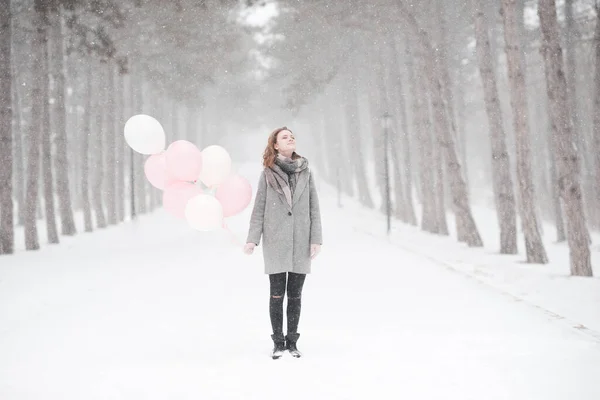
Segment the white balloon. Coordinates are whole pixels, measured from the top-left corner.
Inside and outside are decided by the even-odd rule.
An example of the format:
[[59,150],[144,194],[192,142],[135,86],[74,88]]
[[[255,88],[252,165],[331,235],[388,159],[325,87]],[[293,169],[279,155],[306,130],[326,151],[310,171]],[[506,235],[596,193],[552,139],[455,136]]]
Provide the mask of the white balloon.
[[202,150],[202,171],[199,178],[206,186],[210,187],[222,183],[230,174],[232,161],[230,155],[223,147],[216,145],[211,145]]
[[135,151],[142,154],[150,155],[159,153],[163,151],[165,147],[166,139],[164,130],[159,121],[149,115],[141,114],[131,116],[124,126],[124,134],[127,144]]
[[199,194],[189,200],[185,209],[185,216],[191,228],[201,231],[210,231],[221,228],[223,223],[223,209],[221,204],[214,196],[203,194]]

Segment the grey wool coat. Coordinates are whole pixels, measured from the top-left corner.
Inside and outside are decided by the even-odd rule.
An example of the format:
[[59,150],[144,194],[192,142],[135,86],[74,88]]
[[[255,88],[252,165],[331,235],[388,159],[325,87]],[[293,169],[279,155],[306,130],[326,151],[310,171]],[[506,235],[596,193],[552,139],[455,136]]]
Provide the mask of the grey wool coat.
[[307,274],[311,272],[311,265],[310,248],[311,244],[322,244],[322,229],[319,202],[312,173],[308,167],[299,174],[292,200],[291,208],[282,193],[281,195],[267,183],[265,172],[261,172],[254,205],[251,217],[248,237],[246,242],[259,245],[262,235],[265,273],[270,274],[288,272]]

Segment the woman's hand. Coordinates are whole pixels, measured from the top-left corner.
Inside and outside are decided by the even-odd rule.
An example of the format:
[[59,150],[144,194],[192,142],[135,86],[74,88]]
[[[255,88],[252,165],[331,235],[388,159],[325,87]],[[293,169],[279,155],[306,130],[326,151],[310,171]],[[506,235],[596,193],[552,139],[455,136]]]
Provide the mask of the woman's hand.
[[256,246],[256,244],[254,243],[246,243],[243,250],[245,254],[249,255],[253,254],[254,250],[254,249]]
[[312,260],[320,253],[321,249],[321,245],[319,244],[311,244],[311,260]]

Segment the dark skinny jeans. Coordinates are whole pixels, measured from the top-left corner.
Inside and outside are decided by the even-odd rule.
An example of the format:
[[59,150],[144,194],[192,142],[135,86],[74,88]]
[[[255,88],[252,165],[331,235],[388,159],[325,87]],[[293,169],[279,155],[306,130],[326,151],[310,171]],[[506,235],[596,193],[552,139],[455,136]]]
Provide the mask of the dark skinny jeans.
[[283,301],[286,290],[286,278],[287,280],[287,321],[288,333],[297,333],[298,326],[301,308],[301,296],[303,285],[307,274],[287,273],[283,273],[269,274],[270,284],[270,302],[269,304],[270,316],[273,332],[277,336],[283,336]]

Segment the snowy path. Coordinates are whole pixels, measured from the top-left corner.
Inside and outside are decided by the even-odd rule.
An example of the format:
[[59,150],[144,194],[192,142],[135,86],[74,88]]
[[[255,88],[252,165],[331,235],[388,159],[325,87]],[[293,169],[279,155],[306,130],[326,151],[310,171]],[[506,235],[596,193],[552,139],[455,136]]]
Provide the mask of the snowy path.
[[[69,239],[59,246],[0,260],[0,399],[14,400],[29,399],[264,399],[506,399],[543,400],[577,398],[581,400],[600,399],[600,344],[540,312],[422,257],[355,230],[352,219],[335,208],[334,199],[322,200],[326,245],[305,285],[299,347],[306,356],[298,361],[288,356],[278,361],[269,360],[268,281],[262,272],[262,253],[247,257],[222,235],[196,233],[159,211],[135,223]],[[247,213],[231,224],[238,237],[243,240]]]

